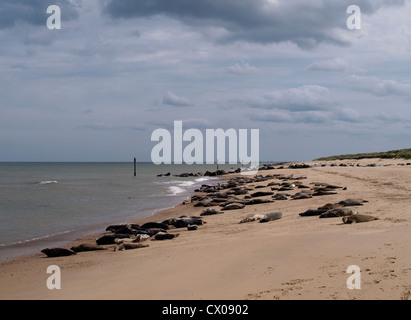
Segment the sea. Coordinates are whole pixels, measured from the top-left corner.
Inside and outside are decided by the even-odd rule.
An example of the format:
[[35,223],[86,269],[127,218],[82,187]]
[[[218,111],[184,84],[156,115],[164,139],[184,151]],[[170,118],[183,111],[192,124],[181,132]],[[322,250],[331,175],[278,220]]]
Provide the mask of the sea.
[[[30,255],[49,247],[61,246],[80,237],[104,231],[108,225],[126,223],[151,216],[161,210],[173,207],[185,200],[198,188],[204,184],[215,184],[222,180],[218,177],[209,177],[201,176],[207,171],[216,171],[216,165],[157,165],[150,163],[137,163],[137,176],[134,178],[134,163],[0,163],[0,262],[21,256]],[[200,173],[201,175],[186,177],[177,177],[183,173]],[[237,169],[229,165],[219,165],[221,170]],[[170,173],[170,176],[157,176]]]

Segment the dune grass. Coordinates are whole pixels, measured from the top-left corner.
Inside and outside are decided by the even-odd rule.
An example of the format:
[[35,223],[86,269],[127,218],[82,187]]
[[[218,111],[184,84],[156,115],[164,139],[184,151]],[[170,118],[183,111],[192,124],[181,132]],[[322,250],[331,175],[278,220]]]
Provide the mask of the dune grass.
[[316,161],[324,161],[347,160],[351,160],[370,159],[374,158],[391,159],[411,159],[411,149],[403,149],[399,150],[396,150],[384,152],[367,153],[355,154],[342,155],[327,157],[320,158],[313,160]]

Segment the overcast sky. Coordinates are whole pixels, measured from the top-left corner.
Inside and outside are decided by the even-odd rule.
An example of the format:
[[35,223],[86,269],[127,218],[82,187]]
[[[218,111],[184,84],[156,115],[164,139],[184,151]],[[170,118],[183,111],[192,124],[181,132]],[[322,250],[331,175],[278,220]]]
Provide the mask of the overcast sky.
[[[0,161],[128,161],[136,156],[139,161],[149,161],[152,148],[151,133],[158,128],[172,128],[174,120],[183,120],[183,129],[260,129],[260,160],[283,161],[291,160],[304,161],[326,155],[379,151],[411,147],[411,0],[152,0],[0,0]],[[62,30],[49,30],[46,25],[47,18],[46,7],[54,4],[60,6],[62,13]],[[357,4],[362,10],[362,30],[349,30],[346,26],[348,5]]]

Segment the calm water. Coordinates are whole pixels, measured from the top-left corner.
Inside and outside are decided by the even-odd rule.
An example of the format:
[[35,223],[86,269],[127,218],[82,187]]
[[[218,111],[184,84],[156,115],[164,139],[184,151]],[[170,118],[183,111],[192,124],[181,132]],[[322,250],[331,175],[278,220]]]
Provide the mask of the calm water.
[[[148,163],[138,164],[137,177],[133,177],[133,164],[127,163],[0,163],[0,261],[54,245],[63,240],[70,240],[74,237],[97,231],[109,224],[128,222],[152,215],[157,210],[172,207],[188,197],[191,192],[202,184],[217,182],[216,178],[198,177],[181,178],[172,176],[168,177],[156,177],[161,173],[179,174],[185,172],[202,172],[215,170],[215,166],[158,166]],[[223,169],[230,169],[226,165]]]

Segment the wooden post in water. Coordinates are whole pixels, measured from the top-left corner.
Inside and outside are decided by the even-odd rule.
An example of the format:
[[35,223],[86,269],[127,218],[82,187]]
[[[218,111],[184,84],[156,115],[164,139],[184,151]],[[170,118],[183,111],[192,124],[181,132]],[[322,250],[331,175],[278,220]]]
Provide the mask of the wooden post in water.
[[136,158],[134,158],[134,177],[136,177],[137,172],[136,169],[137,171],[136,164]]

